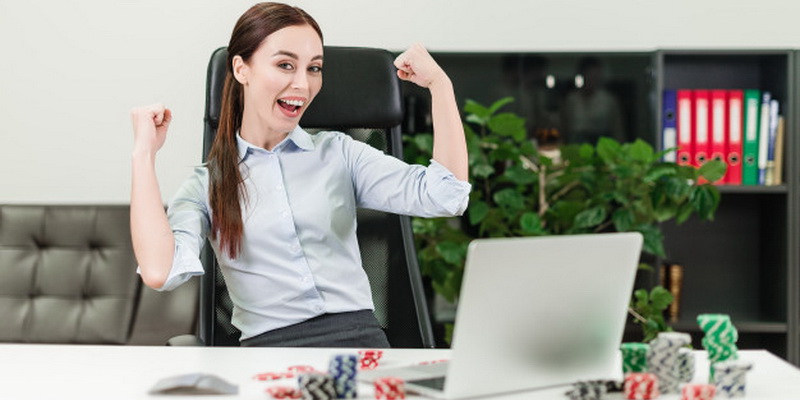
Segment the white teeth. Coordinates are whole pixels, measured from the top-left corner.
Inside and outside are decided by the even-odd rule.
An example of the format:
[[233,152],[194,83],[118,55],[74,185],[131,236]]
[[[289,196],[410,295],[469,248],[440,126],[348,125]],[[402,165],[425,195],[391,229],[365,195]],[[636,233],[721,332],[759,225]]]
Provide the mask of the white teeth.
[[304,105],[304,101],[300,100],[285,100],[281,99],[280,101],[293,106],[302,106]]

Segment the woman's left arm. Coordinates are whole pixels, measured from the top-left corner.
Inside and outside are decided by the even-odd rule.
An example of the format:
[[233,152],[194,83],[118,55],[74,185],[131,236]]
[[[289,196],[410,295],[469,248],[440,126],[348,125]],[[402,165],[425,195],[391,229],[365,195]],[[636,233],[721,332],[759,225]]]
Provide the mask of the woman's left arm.
[[415,44],[396,58],[395,65],[398,69],[397,74],[400,79],[412,82],[424,88],[428,88],[431,94],[433,127],[434,133],[433,159],[444,166],[453,173],[456,178],[462,181],[468,181],[468,156],[464,131],[456,101],[452,83],[447,75],[421,44]]

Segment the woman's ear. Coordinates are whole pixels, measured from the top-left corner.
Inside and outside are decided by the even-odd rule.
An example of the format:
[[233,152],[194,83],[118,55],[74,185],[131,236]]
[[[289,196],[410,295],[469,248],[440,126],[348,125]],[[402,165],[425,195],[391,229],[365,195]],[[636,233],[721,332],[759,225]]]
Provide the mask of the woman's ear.
[[232,68],[234,77],[240,84],[245,85],[247,84],[247,75],[248,67],[241,56],[237,55],[232,58]]

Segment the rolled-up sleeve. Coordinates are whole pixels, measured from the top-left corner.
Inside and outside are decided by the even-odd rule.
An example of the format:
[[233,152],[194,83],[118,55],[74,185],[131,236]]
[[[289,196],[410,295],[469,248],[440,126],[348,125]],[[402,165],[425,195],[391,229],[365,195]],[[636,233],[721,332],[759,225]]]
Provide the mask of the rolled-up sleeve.
[[445,217],[462,215],[467,207],[471,186],[468,182],[460,181],[444,166],[432,159],[428,167],[420,165],[410,165],[394,157],[389,156],[370,146],[341,135],[352,173],[356,192],[357,204],[361,207],[420,217]]
[[169,274],[163,286],[158,291],[164,291],[173,290],[193,277],[205,273],[199,256],[210,226],[210,219],[207,205],[206,184],[207,170],[202,167],[198,167],[191,178],[184,182],[169,204],[167,213],[169,222],[175,239],[175,246],[172,266]]

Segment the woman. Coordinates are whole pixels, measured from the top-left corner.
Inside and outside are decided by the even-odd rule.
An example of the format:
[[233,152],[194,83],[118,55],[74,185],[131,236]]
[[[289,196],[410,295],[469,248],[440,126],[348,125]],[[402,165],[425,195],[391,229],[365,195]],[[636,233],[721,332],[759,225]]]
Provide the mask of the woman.
[[425,217],[460,215],[465,210],[469,191],[465,138],[450,80],[422,46],[416,44],[395,59],[398,77],[430,89],[435,136],[433,160],[428,168],[409,165],[338,132],[322,132],[312,136],[297,125],[301,117],[322,86],[323,48],[322,32],[313,18],[299,8],[275,3],[258,3],[243,14],[235,26],[228,47],[229,56],[218,131],[206,165],[197,168],[171,201],[165,214],[154,166],[156,152],[163,146],[172,115],[169,109],[159,104],[133,109],[132,116],[135,137],[132,164],[131,226],[134,249],[144,283],[158,290],[170,290],[203,271],[198,255],[206,237],[210,238],[234,304],[232,323],[242,331],[242,345],[256,346],[388,347],[388,343],[374,316],[369,284],[362,267],[355,232],[355,208],[362,207]]

